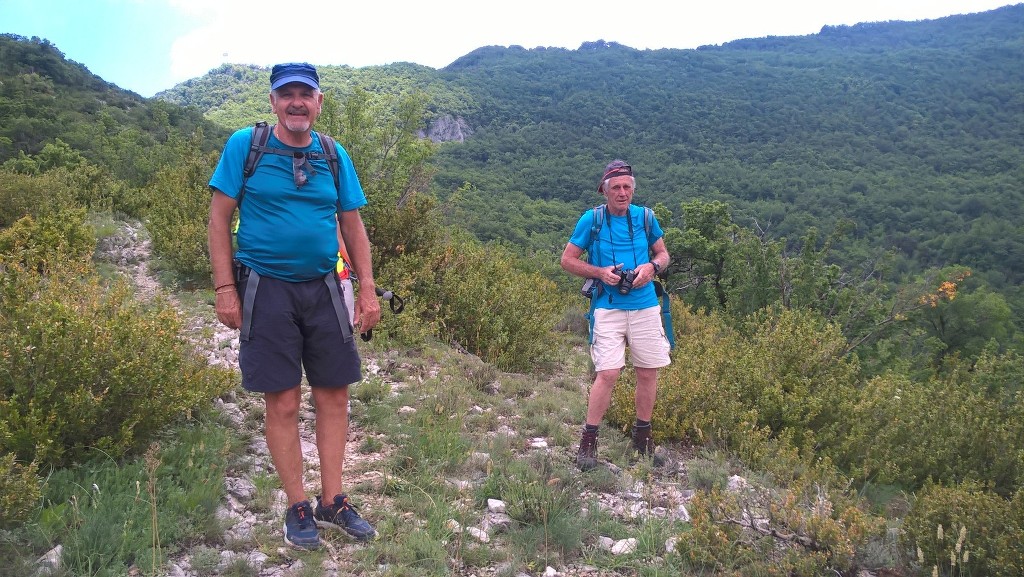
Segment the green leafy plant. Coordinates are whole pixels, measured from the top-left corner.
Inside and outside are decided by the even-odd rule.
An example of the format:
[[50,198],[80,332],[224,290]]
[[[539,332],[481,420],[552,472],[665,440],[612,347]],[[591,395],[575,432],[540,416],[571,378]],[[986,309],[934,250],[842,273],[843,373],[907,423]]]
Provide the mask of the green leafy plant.
[[903,524],[903,543],[912,552],[911,557],[926,571],[936,570],[942,575],[990,575],[1004,577],[1020,574],[1024,561],[1024,501],[1019,492],[1011,499],[1005,499],[985,490],[975,483],[966,483],[959,486],[946,486],[928,483],[918,493],[911,510]]
[[[39,498],[40,492],[40,481],[37,475],[39,470],[34,463],[24,464],[18,463],[12,453],[0,454],[0,529],[12,528],[28,519]],[[0,424],[0,437],[4,434],[4,425]]]
[[135,300],[132,287],[122,280],[106,287],[82,263],[61,260],[50,265],[45,274],[8,259],[2,282],[0,354],[0,369],[10,377],[8,387],[0,396],[0,411],[7,433],[0,440],[0,448],[26,462],[36,461],[42,465],[62,465],[86,458],[93,451],[99,449],[116,458],[143,449],[159,430],[203,402],[229,389],[234,379],[227,371],[211,368],[182,335],[181,321],[175,310],[166,303],[145,304]]

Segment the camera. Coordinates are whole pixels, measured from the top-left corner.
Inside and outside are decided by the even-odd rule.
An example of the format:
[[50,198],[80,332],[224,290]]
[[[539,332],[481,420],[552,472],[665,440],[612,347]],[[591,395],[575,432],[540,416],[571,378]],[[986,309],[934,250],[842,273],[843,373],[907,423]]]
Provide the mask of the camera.
[[634,269],[628,270],[621,270],[618,272],[620,279],[617,285],[617,290],[620,295],[625,295],[629,293],[633,287],[633,283],[638,272]]
[[600,295],[600,282],[594,278],[587,278],[581,289],[581,295],[589,299],[596,295]]

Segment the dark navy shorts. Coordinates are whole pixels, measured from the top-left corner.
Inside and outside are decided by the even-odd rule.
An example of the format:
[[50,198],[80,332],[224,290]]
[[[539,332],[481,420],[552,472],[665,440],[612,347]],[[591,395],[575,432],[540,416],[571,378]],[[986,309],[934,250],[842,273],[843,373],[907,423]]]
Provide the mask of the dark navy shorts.
[[[310,385],[314,387],[344,387],[361,380],[361,362],[354,337],[345,341],[328,286],[323,279],[300,282],[288,282],[268,277],[259,277],[253,304],[248,338],[240,343],[239,363],[242,375],[242,385],[247,390],[255,392],[278,392],[296,387],[300,384],[303,368]],[[249,278],[239,281],[238,290],[240,297],[244,297]]]

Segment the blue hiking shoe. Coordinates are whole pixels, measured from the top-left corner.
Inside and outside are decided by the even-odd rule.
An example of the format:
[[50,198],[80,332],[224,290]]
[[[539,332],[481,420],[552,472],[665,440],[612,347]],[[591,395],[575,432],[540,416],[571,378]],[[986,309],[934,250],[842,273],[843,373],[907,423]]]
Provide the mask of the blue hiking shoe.
[[324,504],[322,497],[318,497],[318,503],[314,515],[318,526],[343,530],[357,540],[362,541],[369,541],[375,538],[377,534],[373,527],[360,516],[345,494],[335,495],[333,504]]
[[305,550],[316,550],[320,547],[319,531],[313,515],[313,508],[308,500],[293,504],[287,511],[283,530],[285,543],[295,548]]

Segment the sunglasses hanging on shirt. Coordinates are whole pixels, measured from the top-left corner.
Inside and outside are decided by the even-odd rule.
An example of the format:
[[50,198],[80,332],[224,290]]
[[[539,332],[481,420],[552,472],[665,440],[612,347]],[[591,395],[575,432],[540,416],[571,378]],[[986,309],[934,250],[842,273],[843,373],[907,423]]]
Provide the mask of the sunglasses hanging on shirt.
[[296,187],[301,187],[308,182],[308,177],[305,168],[312,174],[316,173],[309,161],[305,153],[299,152],[295,152],[293,155],[293,177]]

